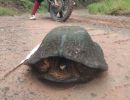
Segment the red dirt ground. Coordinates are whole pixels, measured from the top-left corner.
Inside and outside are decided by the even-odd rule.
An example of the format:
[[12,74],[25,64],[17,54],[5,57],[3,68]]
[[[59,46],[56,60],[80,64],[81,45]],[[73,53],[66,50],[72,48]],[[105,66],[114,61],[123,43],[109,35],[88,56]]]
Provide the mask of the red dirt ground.
[[28,16],[27,15],[11,17],[0,17],[0,79],[8,72],[19,64],[19,62],[25,58],[25,57],[34,46],[40,42],[41,42],[44,37],[49,31],[55,27],[63,25],[79,25],[87,29],[91,36],[94,41],[100,44],[103,49],[106,61],[107,61],[109,68],[108,72],[103,73],[101,76],[95,79],[88,83],[82,84],[58,85],[39,81],[35,76],[30,73],[29,67],[23,65],[18,69],[12,73],[4,80],[0,81],[0,100],[130,100],[130,31],[128,27],[130,20],[126,23],[126,27],[124,26],[124,22],[122,27],[117,27],[120,22],[128,18],[118,17],[122,20],[116,24],[107,24],[107,19],[117,22],[115,17],[113,18],[110,17],[106,18],[106,24],[103,18],[104,23],[102,24],[98,23],[101,21],[102,17],[98,21],[99,18],[92,16],[95,21],[91,22],[91,21],[86,21],[84,16],[80,17],[73,14],[69,20],[65,23],[61,23],[53,21],[47,17],[43,17],[39,16],[38,20],[33,21],[27,20]]

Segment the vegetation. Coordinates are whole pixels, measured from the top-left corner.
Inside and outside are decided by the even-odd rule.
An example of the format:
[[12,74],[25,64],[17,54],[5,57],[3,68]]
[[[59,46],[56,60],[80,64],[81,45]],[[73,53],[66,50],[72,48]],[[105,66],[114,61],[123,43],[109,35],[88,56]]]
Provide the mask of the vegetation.
[[16,14],[16,11],[12,9],[1,7],[0,8],[0,16],[3,16],[8,15],[12,16]]
[[[32,7],[34,2],[34,0],[0,0],[0,16],[3,15],[13,15],[21,13],[30,12],[31,12]],[[46,0],[45,1],[45,2],[41,4],[39,11],[40,12],[44,13],[45,12],[47,11],[46,7],[47,9],[47,4]]]
[[88,5],[87,8],[90,13],[101,14],[115,14],[116,15],[130,12],[130,0],[100,0],[100,2],[98,2]]
[[0,0],[0,15],[13,15],[18,14],[24,12],[28,12],[30,8],[31,8],[33,4],[31,0]]
[[[77,5],[77,9],[85,7],[90,13],[99,14],[120,14],[127,13],[129,12],[130,14],[130,0],[75,0],[75,1]],[[0,16],[3,15],[13,15],[21,13],[30,12],[33,5],[34,0],[0,0]],[[42,4],[39,10],[40,13],[43,13],[47,11],[47,4],[46,0]]]
[[43,14],[48,11],[48,2],[46,0],[43,2],[42,3],[38,11],[38,12]]

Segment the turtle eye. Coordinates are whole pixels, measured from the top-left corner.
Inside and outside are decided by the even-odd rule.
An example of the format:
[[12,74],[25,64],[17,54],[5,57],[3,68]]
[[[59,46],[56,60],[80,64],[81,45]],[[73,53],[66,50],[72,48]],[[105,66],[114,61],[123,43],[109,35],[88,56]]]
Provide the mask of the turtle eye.
[[66,68],[66,65],[60,65],[60,69],[63,70]]

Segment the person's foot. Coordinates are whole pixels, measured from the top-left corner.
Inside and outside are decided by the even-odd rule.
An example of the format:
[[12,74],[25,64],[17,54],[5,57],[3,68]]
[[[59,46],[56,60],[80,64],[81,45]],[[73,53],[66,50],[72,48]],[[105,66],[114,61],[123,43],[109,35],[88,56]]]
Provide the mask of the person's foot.
[[33,15],[28,19],[32,20],[36,20],[36,16],[34,15]]

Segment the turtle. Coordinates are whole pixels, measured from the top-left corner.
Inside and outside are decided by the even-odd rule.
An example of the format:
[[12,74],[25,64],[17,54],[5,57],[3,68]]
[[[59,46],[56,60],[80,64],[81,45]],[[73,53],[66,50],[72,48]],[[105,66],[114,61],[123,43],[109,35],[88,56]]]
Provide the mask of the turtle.
[[38,76],[41,80],[47,80],[53,82],[62,83],[81,82],[86,82],[94,78],[100,73],[106,71],[108,68],[108,66],[105,60],[103,51],[101,47],[95,42],[92,39],[86,29],[79,26],[61,26],[51,30],[45,37],[35,51],[25,62],[25,64],[29,66],[36,72],[37,72]]

